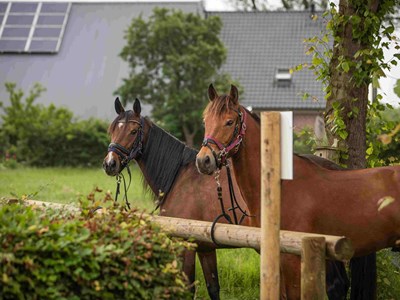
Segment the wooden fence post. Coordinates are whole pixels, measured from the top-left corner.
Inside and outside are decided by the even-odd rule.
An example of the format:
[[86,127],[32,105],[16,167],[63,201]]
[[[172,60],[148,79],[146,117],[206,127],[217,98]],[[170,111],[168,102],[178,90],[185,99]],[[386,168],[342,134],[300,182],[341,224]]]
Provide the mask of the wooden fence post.
[[260,300],[273,299],[280,299],[280,218],[281,194],[281,168],[280,129],[280,112],[261,112],[261,241],[260,274]]
[[324,237],[313,237],[303,237],[302,240],[301,263],[301,300],[322,300],[326,299],[326,291],[325,287],[326,273],[326,260],[325,262],[326,243]]

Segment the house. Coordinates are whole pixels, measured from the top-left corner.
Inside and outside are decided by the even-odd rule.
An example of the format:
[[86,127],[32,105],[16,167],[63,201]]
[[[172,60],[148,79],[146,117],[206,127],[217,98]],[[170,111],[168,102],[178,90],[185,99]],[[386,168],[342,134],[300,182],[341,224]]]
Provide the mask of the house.
[[[151,14],[154,7],[159,6],[202,14],[206,16],[219,15],[223,22],[221,37],[228,51],[227,61],[223,69],[239,81],[244,89],[242,103],[256,111],[267,110],[295,110],[295,126],[312,125],[316,116],[324,109],[325,105],[321,84],[315,81],[315,76],[310,72],[304,71],[292,74],[288,70],[296,65],[311,60],[305,54],[303,38],[318,34],[323,27],[322,22],[315,22],[310,17],[310,12],[205,12],[201,1],[188,0],[167,2],[155,1],[91,2],[32,2],[0,1],[0,101],[7,103],[8,95],[4,88],[4,82],[14,82],[26,92],[32,87],[35,82],[40,82],[47,90],[38,101],[46,105],[52,103],[68,107],[76,114],[83,117],[92,116],[111,120],[114,116],[113,106],[114,92],[122,83],[122,79],[129,73],[129,67],[118,56],[125,43],[124,32],[129,26],[132,19],[141,15],[145,18]],[[301,100],[304,92],[314,96],[313,100]],[[150,108],[146,107],[145,113],[149,113]]]
[[[217,15],[221,17],[223,24],[221,37],[228,51],[227,61],[223,69],[237,79],[244,88],[244,99],[240,102],[256,112],[268,110],[288,111],[292,110],[294,115],[294,130],[307,126],[313,126],[316,118],[325,108],[326,103],[321,83],[317,81],[312,71],[303,69],[302,71],[292,73],[290,69],[300,64],[310,61],[310,57],[305,54],[306,46],[303,39],[319,35],[324,27],[322,18],[315,19],[309,11],[271,11],[269,12],[206,12],[207,15]],[[306,99],[302,100],[305,93],[311,95]]]

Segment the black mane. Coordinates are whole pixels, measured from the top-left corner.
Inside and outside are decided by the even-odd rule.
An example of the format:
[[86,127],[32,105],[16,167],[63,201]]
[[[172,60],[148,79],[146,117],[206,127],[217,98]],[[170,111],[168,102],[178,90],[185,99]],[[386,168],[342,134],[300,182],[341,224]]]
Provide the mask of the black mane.
[[150,128],[148,135],[147,142],[144,148],[141,159],[145,168],[145,172],[151,183],[157,190],[161,190],[166,195],[168,194],[181,168],[194,161],[198,151],[188,147],[182,142],[153,123]]

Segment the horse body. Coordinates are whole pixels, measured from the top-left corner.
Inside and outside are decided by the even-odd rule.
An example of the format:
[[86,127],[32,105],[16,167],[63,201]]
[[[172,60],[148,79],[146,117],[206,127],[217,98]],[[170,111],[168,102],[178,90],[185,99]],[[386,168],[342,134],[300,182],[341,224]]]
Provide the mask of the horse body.
[[[329,163],[325,163],[319,158],[303,157],[294,154],[294,180],[282,180],[281,201],[281,228],[287,230],[300,231],[333,235],[343,235],[351,239],[355,250],[355,256],[363,256],[384,248],[394,246],[400,238],[400,167],[387,167],[358,170],[339,170]],[[197,156],[197,166],[200,172],[210,175],[217,169],[222,155],[231,156],[234,170],[239,188],[251,214],[256,216],[250,225],[259,226],[260,220],[261,167],[260,160],[260,122],[238,103],[238,93],[236,88],[232,86],[230,95],[219,96],[211,85],[209,89],[210,102],[204,111],[205,131],[205,140],[202,148]],[[282,254],[281,261],[284,277],[285,290],[289,299],[300,299],[300,261],[298,257]],[[236,128],[245,126],[246,132],[235,139],[235,132],[241,132]],[[236,148],[228,146],[235,140],[241,141]],[[236,149],[230,153],[225,153],[227,148]],[[374,298],[373,291],[365,297]],[[334,267],[328,262],[327,269]]]
[[[290,230],[296,229],[300,231],[337,235],[344,235],[352,240],[355,251],[355,256],[363,256],[384,248],[395,246],[396,241],[400,239],[400,167],[385,167],[370,169],[340,171],[324,169],[308,160],[294,155],[294,181],[282,181],[282,211],[289,211],[291,218],[282,218],[282,228]],[[391,204],[378,210],[383,200],[388,197],[395,199]],[[302,208],[297,210],[292,207]]]
[[[138,138],[138,129],[143,130],[141,143],[143,148],[139,156],[134,158],[138,164],[147,183],[155,196],[159,196],[161,192],[164,196],[160,198],[160,215],[174,217],[208,221],[212,222],[221,212],[217,196],[216,183],[213,178],[201,175],[197,170],[195,163],[196,151],[187,147],[181,142],[154,124],[147,118],[140,117],[140,102],[135,102],[133,111],[125,111],[117,98],[115,105],[118,117],[110,126],[109,130],[113,144],[117,143],[121,149],[131,149]],[[197,251],[203,271],[210,299],[219,299],[219,284],[217,268],[216,251],[216,244],[200,242],[195,251],[186,250],[183,257],[184,271],[188,277],[189,283],[193,284],[195,277],[195,254]],[[109,176],[114,176],[120,172],[122,164],[118,153],[110,150],[104,161],[104,168]],[[225,187],[222,192],[225,207],[229,206],[229,190]],[[221,173],[221,183],[224,187],[227,183],[227,175]],[[238,197],[239,204],[246,209],[246,206],[242,198]],[[244,218],[243,225],[247,225],[250,219]],[[240,194],[236,186],[236,194]],[[220,222],[227,222],[221,218]],[[232,216],[232,212],[227,213]],[[242,214],[238,212],[240,218]]]

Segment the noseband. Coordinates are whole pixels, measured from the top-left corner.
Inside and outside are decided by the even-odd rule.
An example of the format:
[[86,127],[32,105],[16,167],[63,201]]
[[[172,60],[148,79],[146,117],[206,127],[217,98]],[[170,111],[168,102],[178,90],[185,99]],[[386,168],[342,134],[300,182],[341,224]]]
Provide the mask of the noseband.
[[[208,147],[212,153],[215,159],[218,169],[221,169],[222,166],[226,164],[226,161],[232,149],[234,150],[233,154],[237,152],[244,136],[246,131],[246,119],[247,115],[244,109],[242,113],[239,107],[237,111],[239,118],[240,122],[236,122],[236,124],[232,138],[230,142],[226,145],[220,142],[213,137],[209,135],[204,138],[202,145]],[[218,154],[213,150],[210,144],[216,145],[220,151]],[[238,129],[240,124],[240,130]]]
[[[143,132],[144,124],[144,117],[140,117],[140,122],[135,120],[130,120],[126,121],[136,123],[140,125],[138,132],[137,137],[134,142],[130,149],[128,149],[117,143],[111,142],[108,147],[108,152],[113,152],[117,154],[120,160],[121,164],[121,171],[127,166],[132,159],[136,159],[140,157],[142,153],[144,130]],[[126,123],[124,122],[118,122],[121,123]]]

